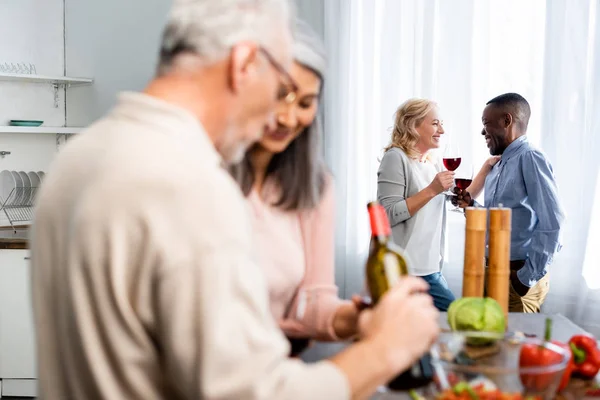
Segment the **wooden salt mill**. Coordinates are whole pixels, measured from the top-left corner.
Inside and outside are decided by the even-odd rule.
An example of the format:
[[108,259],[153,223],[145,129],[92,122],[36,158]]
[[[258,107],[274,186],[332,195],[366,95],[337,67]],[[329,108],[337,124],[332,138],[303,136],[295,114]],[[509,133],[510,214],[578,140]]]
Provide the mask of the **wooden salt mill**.
[[511,230],[511,209],[507,208],[491,208],[489,212],[490,213],[489,232],[489,246],[487,290],[487,296],[493,298],[499,303],[503,310],[507,318],[508,316],[508,309],[510,270],[510,252]]
[[468,207],[465,211],[466,220],[465,244],[463,274],[463,284],[462,297],[483,297],[484,293],[485,251],[485,246],[487,223],[487,209],[481,208]]

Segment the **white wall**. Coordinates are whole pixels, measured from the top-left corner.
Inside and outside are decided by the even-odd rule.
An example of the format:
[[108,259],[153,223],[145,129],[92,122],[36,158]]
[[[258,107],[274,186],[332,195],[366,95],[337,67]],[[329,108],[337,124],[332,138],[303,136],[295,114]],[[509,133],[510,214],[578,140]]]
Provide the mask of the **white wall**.
[[96,82],[90,87],[70,88],[67,98],[67,117],[68,125],[77,126],[85,126],[101,116],[114,104],[117,92],[124,90],[141,90],[153,75],[158,54],[159,39],[171,2],[170,0],[106,0],[98,1],[66,0],[66,49],[67,73],[72,76],[92,76]]

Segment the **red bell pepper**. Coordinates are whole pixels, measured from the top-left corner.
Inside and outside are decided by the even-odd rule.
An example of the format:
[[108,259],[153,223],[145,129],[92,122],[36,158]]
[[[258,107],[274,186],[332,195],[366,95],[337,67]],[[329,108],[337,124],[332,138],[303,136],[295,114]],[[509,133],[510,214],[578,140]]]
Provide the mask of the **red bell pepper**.
[[[522,367],[530,367],[549,366],[559,364],[563,357],[558,353],[543,346],[528,344],[524,344],[521,349],[519,364]],[[570,358],[563,374],[561,380],[558,390],[562,391],[569,383],[572,371],[574,367],[573,360],[573,355],[571,354],[569,345],[555,340],[551,340],[551,327],[552,319],[546,318],[545,341],[551,343],[564,349],[569,352]],[[541,391],[547,388],[554,381],[555,373],[549,373],[545,374],[520,374],[521,381],[525,387]]]
[[[570,357],[567,365],[563,374],[558,390],[559,392],[565,389],[568,385],[573,371],[575,367],[574,360],[572,353],[570,353]],[[552,341],[550,342],[560,347],[569,352],[570,352],[570,347],[568,344],[557,341]]]
[[572,337],[569,343],[571,349],[574,357],[575,366],[574,373],[585,379],[593,379],[598,373],[600,369],[600,350],[594,337],[587,335],[577,335]]

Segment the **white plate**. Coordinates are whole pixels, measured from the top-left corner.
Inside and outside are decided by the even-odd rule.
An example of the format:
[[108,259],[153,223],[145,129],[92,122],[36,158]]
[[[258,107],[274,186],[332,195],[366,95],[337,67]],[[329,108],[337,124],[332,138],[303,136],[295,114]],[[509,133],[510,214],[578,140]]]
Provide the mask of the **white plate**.
[[28,188],[32,187],[31,186],[31,181],[27,173],[23,171],[20,171],[18,172],[23,182],[23,187]]
[[45,176],[45,173],[41,171],[38,171],[37,173],[38,177],[39,175],[40,181],[44,181],[43,180]]
[[18,172],[16,171],[11,171],[12,174],[16,182],[16,187],[15,192],[12,197],[10,201],[11,205],[17,205],[21,204],[22,200],[23,191],[22,189],[24,184],[22,178]]
[[0,195],[1,197],[0,202],[0,206],[4,205],[8,197],[15,188],[16,186],[16,181],[14,177],[11,172],[12,171],[4,170],[0,174],[0,182],[1,186]]
[[23,181],[22,200],[23,204],[30,204],[31,198],[32,198],[31,191],[31,181],[27,173],[23,171],[18,172]]
[[41,180],[39,175],[35,172],[31,171],[32,172],[28,172],[27,174],[30,180],[32,189],[33,188],[37,188],[40,186]]
[[37,195],[37,191],[41,184],[41,180],[39,176],[36,172],[30,171],[32,172],[28,172],[28,174],[31,184],[31,194],[30,201],[32,205],[34,204],[36,195]]

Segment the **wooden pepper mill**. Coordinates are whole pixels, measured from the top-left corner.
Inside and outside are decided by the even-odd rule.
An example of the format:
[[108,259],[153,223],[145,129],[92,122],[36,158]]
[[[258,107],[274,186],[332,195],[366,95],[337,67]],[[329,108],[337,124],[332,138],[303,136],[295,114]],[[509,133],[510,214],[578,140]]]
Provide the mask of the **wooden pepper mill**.
[[466,221],[465,246],[463,273],[463,284],[462,297],[483,297],[484,293],[485,253],[485,246],[487,223],[487,209],[481,208],[468,207],[465,211]]
[[501,305],[506,317],[508,317],[508,309],[510,270],[510,252],[511,230],[511,209],[507,208],[491,208],[489,211],[490,215],[489,230],[489,246],[487,290],[487,296],[495,299]]

